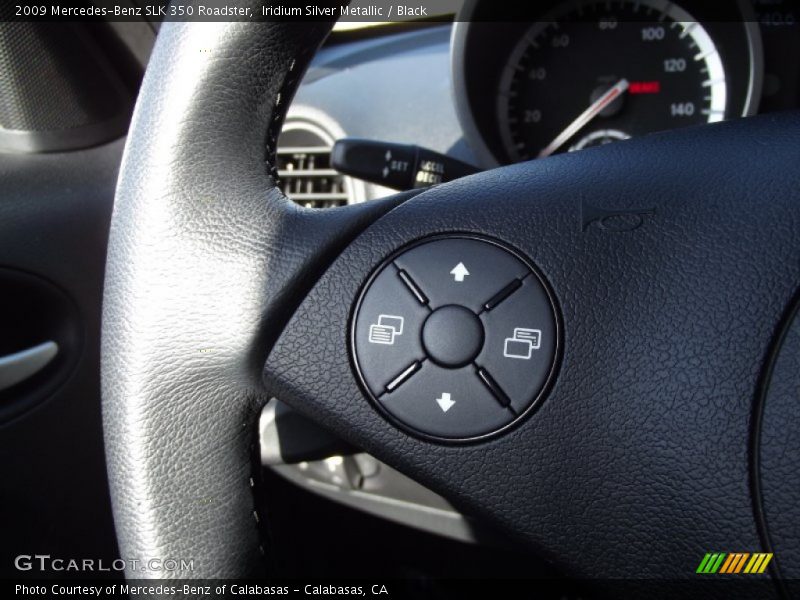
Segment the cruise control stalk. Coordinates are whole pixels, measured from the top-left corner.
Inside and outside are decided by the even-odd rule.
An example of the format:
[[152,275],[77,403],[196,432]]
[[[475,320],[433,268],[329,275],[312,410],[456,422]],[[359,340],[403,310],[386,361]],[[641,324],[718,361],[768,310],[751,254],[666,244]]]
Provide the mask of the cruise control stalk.
[[460,178],[481,171],[477,167],[428,149],[413,145],[407,145],[352,138],[345,138],[336,142],[332,150],[331,164],[338,172],[400,191],[426,187]]

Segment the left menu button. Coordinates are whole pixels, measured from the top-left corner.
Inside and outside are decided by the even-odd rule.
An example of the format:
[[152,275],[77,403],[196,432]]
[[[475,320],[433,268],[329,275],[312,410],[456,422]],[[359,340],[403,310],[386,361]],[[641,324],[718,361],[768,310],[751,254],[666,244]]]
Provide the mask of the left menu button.
[[362,378],[375,396],[381,395],[385,390],[385,386],[393,381],[402,369],[415,361],[421,360],[425,357],[421,342],[421,329],[429,311],[412,292],[402,278],[397,268],[390,262],[373,280],[359,304],[354,323],[354,348]]

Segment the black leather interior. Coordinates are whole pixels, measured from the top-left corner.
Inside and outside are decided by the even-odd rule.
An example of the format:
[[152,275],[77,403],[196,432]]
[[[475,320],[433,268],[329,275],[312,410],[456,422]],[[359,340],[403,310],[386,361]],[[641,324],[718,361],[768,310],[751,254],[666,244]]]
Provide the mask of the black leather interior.
[[[399,204],[401,198],[317,213],[294,208],[273,186],[271,154],[284,110],[307,59],[328,31],[324,24],[168,24],[163,27],[141,92],[123,162],[112,223],[104,311],[103,356],[104,425],[115,519],[123,556],[195,558],[195,578],[262,574],[251,484],[250,456],[256,416],[272,393],[360,447],[427,484],[466,511],[492,521],[572,574],[590,577],[683,577],[692,573],[704,553],[716,550],[756,551],[761,545],[750,490],[748,445],[762,362],[799,281],[800,251],[795,224],[800,220],[800,115],[791,113],[670,133],[487,172],[432,189],[390,211],[356,238],[372,221]],[[349,357],[347,333],[353,302],[372,269],[388,255],[420,237],[444,232],[471,232],[499,238],[529,257],[551,283],[564,320],[563,357],[554,387],[539,409],[507,434],[484,443],[457,447],[421,441],[394,428],[375,411],[357,384]],[[624,226],[608,229],[592,213],[611,210]]]
[[[252,495],[250,454],[257,416],[267,398],[259,376],[266,348],[318,272],[351,235],[398,200],[322,212],[304,211],[291,204],[273,185],[271,147],[305,63],[328,32],[330,23],[296,24],[171,23],[163,25],[142,87],[124,155],[112,221],[106,279],[103,324],[103,408],[107,459],[116,526],[122,556],[195,558],[193,574],[172,572],[172,576],[231,577],[263,573]],[[168,576],[164,573],[136,572],[129,577]]]

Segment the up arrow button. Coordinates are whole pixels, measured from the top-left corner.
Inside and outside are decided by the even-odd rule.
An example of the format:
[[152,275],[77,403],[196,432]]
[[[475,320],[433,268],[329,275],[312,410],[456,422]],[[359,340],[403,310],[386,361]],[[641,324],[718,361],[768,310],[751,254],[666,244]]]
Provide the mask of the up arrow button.
[[463,262],[459,262],[449,273],[453,275],[456,282],[463,282],[466,276],[470,275],[469,271],[468,271]]
[[521,280],[530,274],[530,269],[520,260],[497,244],[473,238],[451,237],[426,240],[403,252],[394,259],[396,266],[408,274],[428,299],[431,310],[452,304],[465,307],[477,314],[483,310],[483,305],[514,280]]

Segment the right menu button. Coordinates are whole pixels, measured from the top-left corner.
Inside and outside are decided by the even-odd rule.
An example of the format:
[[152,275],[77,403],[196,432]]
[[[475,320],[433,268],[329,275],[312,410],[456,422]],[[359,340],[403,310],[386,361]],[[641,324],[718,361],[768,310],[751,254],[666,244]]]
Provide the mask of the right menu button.
[[485,310],[479,315],[484,324],[485,344],[475,363],[487,371],[511,401],[511,407],[518,415],[526,410],[538,397],[554,365],[558,333],[553,306],[543,286],[535,274],[531,274],[524,279],[521,286],[489,310]]

